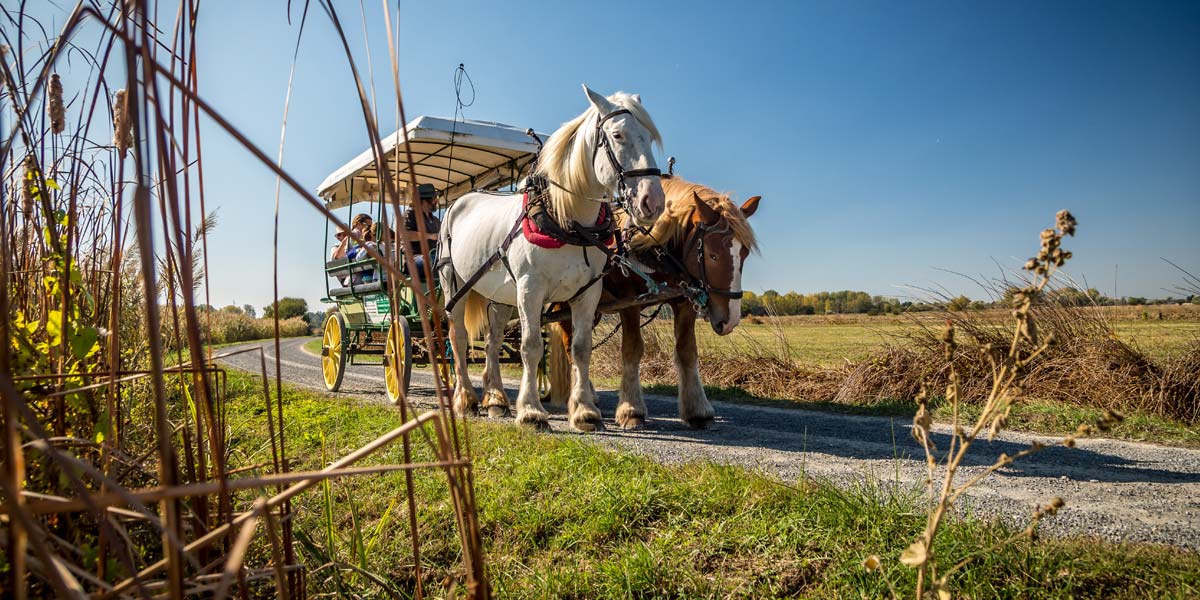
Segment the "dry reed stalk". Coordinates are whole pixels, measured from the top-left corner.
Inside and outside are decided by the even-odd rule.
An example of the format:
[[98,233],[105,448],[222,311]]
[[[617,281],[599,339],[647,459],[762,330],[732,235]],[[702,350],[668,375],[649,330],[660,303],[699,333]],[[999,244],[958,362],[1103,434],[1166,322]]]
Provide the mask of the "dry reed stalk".
[[[271,403],[263,353],[260,362],[272,457],[270,474],[248,480],[228,480],[239,467],[226,465],[223,371],[207,364],[192,292],[207,285],[205,217],[193,237],[189,153],[200,155],[199,117],[206,114],[329,220],[338,219],[199,97],[195,59],[195,1],[183,0],[172,37],[162,39],[145,1],[116,4],[106,16],[90,5],[78,5],[44,55],[21,65],[12,98],[25,117],[33,113],[28,101],[45,85],[49,134],[66,134],[62,145],[23,118],[5,141],[0,160],[26,155],[30,167],[12,174],[23,201],[5,205],[4,224],[32,218],[39,203],[48,221],[65,214],[67,225],[28,229],[28,242],[6,238],[3,274],[6,288],[3,332],[22,332],[20,361],[5,360],[0,380],[17,384],[3,404],[5,447],[4,510],[10,542],[5,549],[18,595],[34,583],[34,590],[67,596],[88,591],[99,596],[200,593],[231,583],[209,572],[235,573],[241,584],[252,578],[273,577],[279,597],[304,595],[305,575],[292,550],[290,499],[318,480],[394,470],[441,469],[448,477],[468,570],[478,582],[471,589],[486,596],[468,455],[440,384],[441,411],[404,419],[405,464],[288,474],[282,397]],[[87,63],[94,86],[85,98],[80,129],[67,134],[60,78],[51,72],[61,56],[59,48],[87,20],[104,26],[98,55]],[[271,542],[271,569],[257,569],[226,560],[247,546],[213,533],[256,512],[234,512],[229,500],[236,488],[258,489],[297,482],[279,492],[263,515]],[[125,60],[125,88],[112,96],[112,147],[91,141],[94,113],[103,113],[110,56]],[[65,336],[52,337],[52,319],[70,319],[70,329],[97,337],[79,358]],[[98,538],[95,576],[73,563],[82,553],[63,541],[80,536]],[[435,461],[413,464],[407,451],[409,431],[418,431],[434,450]],[[84,407],[61,410],[52,436],[39,421],[46,405]],[[396,438],[393,431],[341,460],[368,456]],[[443,343],[437,315],[423,326],[429,344]],[[191,360],[178,368],[162,365],[163,353],[172,350],[183,363],[185,345]],[[55,183],[44,179],[34,156],[55,166]],[[131,147],[134,185],[126,187],[123,176]],[[50,298],[41,276],[65,283]],[[168,321],[161,326],[159,295],[166,290]],[[97,442],[63,441],[95,432],[104,434]],[[44,361],[31,349],[45,343],[53,360]],[[393,259],[381,266],[397,279],[401,271]],[[184,494],[191,494],[186,515],[177,507]],[[414,556],[420,551],[413,509]],[[160,513],[142,504],[164,500]],[[166,566],[167,579],[149,579]],[[430,421],[436,440],[419,424]],[[151,237],[156,228],[164,233],[161,241]],[[200,212],[205,214],[201,176]],[[108,570],[114,559],[122,574]],[[63,510],[82,511],[71,519]],[[24,40],[32,29],[16,32]]]
[[[1075,235],[1076,221],[1065,209],[1056,215],[1055,228],[1042,231],[1039,254],[1027,262],[1024,268],[1033,274],[1032,280],[1014,295],[1016,305],[1012,313],[1014,321],[1008,344],[999,351],[989,344],[979,350],[991,367],[991,387],[984,400],[982,409],[974,424],[966,427],[959,422],[959,406],[963,396],[956,359],[959,350],[954,322],[949,322],[939,339],[949,374],[944,395],[954,412],[950,445],[940,458],[931,436],[932,419],[928,407],[928,395],[923,388],[917,397],[919,408],[913,419],[912,436],[923,447],[926,458],[926,484],[929,501],[926,526],[923,532],[899,557],[899,562],[918,571],[914,598],[924,599],[926,586],[941,600],[952,598],[949,577],[974,559],[1023,538],[1033,539],[1040,520],[1057,512],[1065,502],[1056,496],[1046,505],[1035,507],[1031,521],[1024,530],[989,547],[983,548],[940,571],[936,547],[937,535],[944,520],[964,493],[991,474],[1021,458],[1055,445],[1073,447],[1078,438],[1109,429],[1122,419],[1120,415],[1110,411],[1094,425],[1080,425],[1077,430],[1049,446],[1036,442],[1011,457],[1005,453],[979,474],[964,482],[956,482],[957,471],[974,441],[983,434],[991,441],[1004,428],[1018,400],[1025,392],[1025,379],[1029,371],[1056,342],[1054,334],[1041,331],[1033,309],[1035,301],[1042,297],[1053,273],[1072,256],[1060,247],[1063,237]],[[893,595],[897,595],[876,557],[868,557],[863,567],[884,576]]]

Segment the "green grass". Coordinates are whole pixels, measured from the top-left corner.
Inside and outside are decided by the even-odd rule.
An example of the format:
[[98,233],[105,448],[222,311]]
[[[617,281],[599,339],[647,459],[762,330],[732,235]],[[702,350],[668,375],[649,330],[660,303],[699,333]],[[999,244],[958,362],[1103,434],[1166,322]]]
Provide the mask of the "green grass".
[[[588,436],[535,434],[503,424],[470,423],[470,436],[488,572],[498,597],[636,598],[701,597],[885,597],[886,585],[859,565],[869,553],[883,556],[888,577],[911,594],[914,574],[895,559],[924,526],[915,495],[889,493],[875,482],[847,492],[811,479],[785,483],[745,469],[702,464],[667,467],[637,456],[601,449]],[[1195,597],[1200,591],[1200,556],[1169,548],[1076,539],[1019,544],[981,558],[950,582],[961,597],[1057,598],[1087,597]],[[325,493],[316,488],[293,502],[300,553],[312,570],[332,557],[361,565],[401,596],[408,596],[413,586],[402,475],[398,473],[334,481]],[[397,410],[286,388],[284,399],[293,469],[315,469],[399,425]],[[442,473],[420,472],[416,481],[426,591],[443,594],[442,583],[460,575],[458,542]],[[266,459],[264,414],[253,377],[231,372],[228,410],[233,466]],[[940,538],[939,553],[946,560],[958,559],[1010,533],[1004,527],[970,520],[950,522]],[[387,591],[347,573],[341,576],[341,593],[355,589],[367,596],[387,596]],[[331,570],[309,574],[310,593],[339,590]],[[400,462],[398,442],[362,464]],[[416,460],[430,457],[419,442]]]

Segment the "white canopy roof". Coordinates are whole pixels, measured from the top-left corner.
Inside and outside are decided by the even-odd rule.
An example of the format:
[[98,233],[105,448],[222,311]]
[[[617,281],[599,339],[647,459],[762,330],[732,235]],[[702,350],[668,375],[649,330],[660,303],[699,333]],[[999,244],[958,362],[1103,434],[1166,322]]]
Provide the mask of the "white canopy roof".
[[[433,184],[442,198],[452,200],[473,189],[506,185],[522,177],[522,172],[533,159],[538,146],[522,129],[495,122],[468,120],[455,121],[451,119],[426,116],[420,116],[406,125],[407,149],[411,151],[417,182]],[[347,206],[353,198],[354,203],[378,201],[381,193],[373,150],[368,149],[329,175],[320,185],[317,191],[331,209]],[[410,182],[407,154],[401,131],[397,131],[381,141],[391,174],[398,177],[402,203],[406,202],[405,190]],[[538,134],[544,142],[548,137]]]

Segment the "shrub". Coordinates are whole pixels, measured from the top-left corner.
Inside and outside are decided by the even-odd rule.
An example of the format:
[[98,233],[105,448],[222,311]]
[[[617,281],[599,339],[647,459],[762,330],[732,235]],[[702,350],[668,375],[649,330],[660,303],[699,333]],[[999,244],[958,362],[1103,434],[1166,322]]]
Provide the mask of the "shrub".
[[[205,341],[214,344],[221,344],[270,338],[274,336],[274,321],[270,319],[256,319],[240,312],[217,311],[208,316],[211,320],[211,331]],[[309,326],[302,316],[280,320],[280,337],[295,337],[309,334]],[[202,318],[201,325],[207,325],[206,319]]]

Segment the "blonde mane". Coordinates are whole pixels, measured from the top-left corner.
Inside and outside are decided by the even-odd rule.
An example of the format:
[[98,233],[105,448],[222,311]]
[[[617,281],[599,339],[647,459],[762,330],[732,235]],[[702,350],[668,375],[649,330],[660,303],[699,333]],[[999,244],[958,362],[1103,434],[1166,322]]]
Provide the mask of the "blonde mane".
[[[600,116],[596,108],[590,105],[585,112],[564,124],[552,134],[541,152],[538,162],[537,172],[570,191],[566,191],[554,185],[549,188],[550,212],[562,227],[569,227],[573,220],[588,225],[593,224],[584,220],[589,218],[593,221],[600,208],[598,203],[583,197],[587,195],[595,178],[592,173],[593,143],[583,125],[594,123]],[[610,102],[629,111],[650,134],[653,142],[661,147],[662,141],[658,130],[643,106],[631,95],[620,91],[607,98]]]
[[636,234],[630,242],[631,249],[640,249],[682,240],[691,228],[691,217],[695,209],[692,198],[694,192],[701,200],[717,211],[729,226],[736,239],[746,248],[753,252],[758,252],[756,238],[747,218],[727,194],[721,194],[710,188],[668,175],[663,175],[662,183],[666,199],[665,210],[659,217],[652,228],[649,236]]

